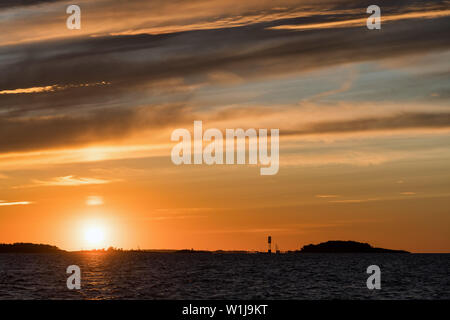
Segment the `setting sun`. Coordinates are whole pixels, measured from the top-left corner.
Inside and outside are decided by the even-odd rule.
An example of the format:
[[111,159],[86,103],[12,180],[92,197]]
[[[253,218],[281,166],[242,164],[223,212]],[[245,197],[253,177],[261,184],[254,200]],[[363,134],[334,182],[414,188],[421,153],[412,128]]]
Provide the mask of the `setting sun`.
[[105,231],[104,227],[96,225],[90,225],[85,228],[84,233],[84,238],[85,242],[89,247],[90,248],[98,248],[103,246],[104,245],[105,237]]

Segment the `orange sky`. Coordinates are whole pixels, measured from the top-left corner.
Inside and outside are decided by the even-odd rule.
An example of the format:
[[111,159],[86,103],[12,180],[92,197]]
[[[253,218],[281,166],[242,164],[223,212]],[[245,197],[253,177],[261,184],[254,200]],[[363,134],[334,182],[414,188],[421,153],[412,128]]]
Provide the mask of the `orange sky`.
[[[0,242],[27,242],[48,243],[69,250],[109,247],[161,249],[265,250],[268,234],[281,250],[296,250],[307,244],[331,240],[351,240],[367,242],[375,246],[419,252],[450,252],[450,146],[448,11],[441,0],[396,7],[386,1],[379,3],[386,17],[380,30],[367,30],[364,23],[366,7],[355,5],[342,6],[342,1],[274,1],[197,1],[175,5],[162,1],[136,1],[117,4],[112,1],[81,1],[82,30],[66,30],[66,1],[43,1],[40,5],[0,6],[0,27],[6,31],[0,40],[0,169]],[[256,165],[174,165],[171,160],[171,132],[179,127],[192,131],[194,120],[202,120],[205,128],[280,128],[280,169],[277,175],[263,177]],[[101,241],[85,236],[92,228],[101,233]]]

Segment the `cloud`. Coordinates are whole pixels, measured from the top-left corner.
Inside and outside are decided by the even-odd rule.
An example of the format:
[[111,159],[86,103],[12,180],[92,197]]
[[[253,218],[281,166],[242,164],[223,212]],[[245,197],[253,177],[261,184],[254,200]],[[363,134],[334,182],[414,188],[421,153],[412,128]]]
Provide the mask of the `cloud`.
[[61,1],[66,1],[64,0],[2,0],[0,3],[0,9],[3,8],[19,7],[26,6],[31,6],[56,2]]
[[342,200],[338,200],[328,201],[331,203],[362,203],[375,201],[379,201],[381,199],[377,198],[370,198],[368,199],[352,199]]
[[[405,32],[406,25],[400,24],[390,28],[383,29],[383,34],[369,33],[365,29],[333,30],[329,33],[314,32],[304,36],[297,33],[283,30],[267,30],[265,24],[255,23],[252,27],[220,28],[155,36],[146,34],[123,36],[104,36],[92,38],[67,39],[5,47],[0,52],[3,61],[0,70],[4,75],[0,81],[0,90],[15,90],[19,88],[45,87],[56,83],[61,84],[107,81],[112,83],[114,89],[106,92],[112,93],[116,90],[125,91],[141,84],[176,77],[187,78],[194,75],[221,74],[233,74],[233,79],[238,79],[304,71],[332,65],[358,61],[377,60],[391,56],[400,56],[432,51],[450,47],[443,33],[448,24],[448,19],[435,19],[432,24],[421,20],[415,21],[416,28],[414,33]],[[105,91],[93,90],[87,92],[89,96],[95,93],[104,96]],[[327,19],[321,16],[314,16],[310,19]],[[24,69],[29,70],[26,74],[19,72]],[[72,94],[68,99],[77,97]]]
[[306,99],[302,102],[310,102],[341,93],[343,93],[351,89],[352,86],[357,76],[357,72],[353,71],[352,72],[347,79],[342,82],[339,88],[323,92],[320,93]]
[[324,195],[316,195],[317,198],[334,198],[339,197],[339,195],[331,194],[326,194]]
[[367,131],[390,130],[410,129],[415,128],[450,128],[450,113],[439,112],[433,113],[410,113],[406,112],[390,116],[376,117],[356,119],[340,121],[333,121],[323,122],[307,125],[305,129],[293,130],[286,130],[282,132],[282,134],[291,135],[300,135],[324,133],[335,133],[356,132]]
[[50,180],[43,181],[41,180],[33,180],[33,183],[29,185],[14,187],[17,188],[37,187],[56,186],[75,186],[94,185],[98,185],[112,183],[118,180],[110,180],[95,178],[77,177],[70,175],[69,176],[57,177]]
[[[8,153],[0,156],[0,168],[3,170],[16,170],[20,168],[31,167],[35,167],[47,168],[52,165],[90,162],[110,160],[149,158],[158,158],[170,155],[171,145],[158,145],[146,144],[144,145],[106,145],[91,147],[74,148],[53,150],[37,151],[28,152]],[[129,176],[130,170],[126,170],[121,175],[125,177]],[[109,176],[108,172],[99,171],[102,176]],[[141,169],[141,174],[148,171]],[[133,175],[139,175],[136,170]],[[112,174],[117,173],[114,169]]]
[[46,87],[41,87],[25,88],[10,90],[6,90],[0,91],[0,95],[3,94],[26,94],[33,93],[46,92],[53,91],[55,86],[44,86]]
[[3,200],[0,200],[0,206],[9,206],[24,205],[28,205],[33,203],[34,202],[26,201],[21,201],[11,202],[7,202]]
[[182,112],[185,106],[177,105],[164,105],[160,106],[151,106],[132,109],[117,109],[111,108],[89,112],[83,114],[67,115],[48,117],[22,117],[0,118],[0,137],[11,137],[7,139],[0,139],[0,152],[5,152],[31,150],[42,148],[54,148],[72,146],[82,146],[90,143],[123,137],[131,134],[136,131],[162,128],[168,125],[173,125],[178,123],[187,116]]
[[[328,109],[322,108],[323,112],[311,115],[308,110],[297,108],[292,106],[260,109],[247,106],[246,108],[219,108],[212,111],[196,112],[191,106],[175,104],[128,108],[102,108],[81,114],[77,113],[57,116],[41,116],[27,117],[13,116],[0,118],[0,138],[0,152],[6,152],[29,151],[43,149],[81,147],[96,143],[117,142],[146,131],[156,132],[177,126],[191,127],[194,120],[199,119],[207,120],[209,125],[224,125],[225,121],[234,122],[233,127],[239,124],[235,122],[247,118],[253,120],[253,126],[258,119],[260,127],[279,127],[281,136],[300,136],[324,134],[342,134],[346,133],[422,129],[443,129],[450,128],[450,113],[442,111],[428,112],[394,112],[394,105],[390,112],[372,103],[372,110],[376,110],[379,114],[390,113],[390,115],[366,115],[358,110],[367,110],[367,108],[358,108],[351,105],[346,106],[347,112],[342,112],[333,118],[333,113],[337,112],[338,108],[331,113]],[[314,119],[327,117],[331,120],[318,122]],[[148,143],[155,142],[155,137],[149,137]]]
[[[145,33],[154,34],[186,32],[200,30],[220,29],[250,26],[257,24],[280,24],[288,22],[293,23],[317,23],[331,20],[367,17],[365,10],[372,3],[367,1],[324,0],[318,1],[304,0],[300,1],[292,0],[263,1],[249,0],[244,2],[237,0],[214,0],[173,1],[155,0],[150,2],[146,0],[123,1],[107,0],[98,1],[86,0],[78,0],[77,4],[82,8],[84,25],[82,29],[75,33],[65,30],[61,17],[68,3],[55,0],[39,0],[23,1],[5,0],[0,6],[7,9],[3,18],[9,22],[13,19],[14,25],[6,24],[0,29],[5,30],[3,39],[8,43],[16,43],[20,41],[36,41],[46,39],[75,37],[80,35],[89,36],[111,34],[132,34]],[[379,0],[376,4],[383,8],[383,15],[402,14],[419,11],[427,11],[438,10],[446,7],[445,1],[399,1]],[[42,4],[42,11],[27,7],[35,4]]]
[[[294,152],[287,152],[293,148],[286,147],[286,152],[281,151],[280,156],[280,167],[315,167],[335,165],[340,165],[366,167],[382,165],[395,162],[414,161],[421,163],[434,159],[439,159],[442,161],[448,161],[450,154],[448,148],[440,146],[430,146],[415,144],[405,145],[391,134],[384,139],[369,139],[376,143],[370,145],[367,140],[349,140],[347,143],[342,140],[331,143],[317,140],[312,141],[313,147],[307,144],[303,147],[296,148]],[[391,149],[393,145],[397,149]],[[429,139],[428,144],[433,139]]]
[[6,90],[0,91],[0,95],[13,94],[27,94],[36,93],[53,92],[57,90],[64,90],[70,88],[84,87],[88,87],[102,85],[106,85],[107,83],[103,81],[99,83],[67,85],[63,86],[59,85],[54,85],[42,87],[22,88],[11,90]]
[[[280,30],[310,30],[314,29],[335,28],[345,28],[361,26],[366,26],[367,17],[363,18],[337,21],[312,24],[296,25],[281,25],[269,28],[271,29]],[[436,10],[438,11],[414,12],[404,14],[392,15],[382,15],[382,23],[390,22],[395,21],[413,19],[431,19],[441,17],[450,16],[450,10]]]
[[209,216],[201,215],[167,215],[165,216],[156,216],[148,217],[144,220],[155,221],[171,220],[186,219],[191,219],[206,218]]
[[[375,114],[388,112],[396,108],[393,104],[386,109],[363,106],[357,109],[348,104],[345,108],[337,107],[336,114],[332,114],[331,110],[315,107],[310,110],[321,110],[318,115],[307,110],[294,107],[273,109],[269,108],[261,111],[250,107],[237,109],[235,113],[227,108],[203,113],[195,113],[186,108],[187,112],[174,110],[174,117],[167,116],[163,120],[164,108],[154,108],[154,120],[145,113],[130,119],[117,117],[118,123],[109,127],[111,131],[110,136],[106,126],[109,122],[99,128],[110,115],[106,112],[102,121],[100,114],[79,128],[72,123],[62,121],[59,126],[64,129],[45,132],[36,132],[35,137],[28,138],[26,130],[14,140],[0,142],[0,147],[11,152],[0,155],[0,166],[3,170],[23,166],[97,161],[106,160],[169,156],[172,145],[169,141],[170,132],[174,126],[192,129],[194,119],[203,119],[206,127],[228,128],[236,126],[246,128],[250,120],[255,127],[266,128],[280,126],[282,155],[281,162],[283,166],[346,164],[362,166],[376,165],[408,158],[421,159],[425,157],[443,157],[442,149],[438,145],[424,144],[408,145],[408,150],[400,148],[384,150],[363,142],[367,138],[383,141],[383,145],[413,135],[429,135],[445,137],[449,127],[448,122],[449,115],[438,111],[428,117],[429,113],[425,114],[414,113],[413,115],[401,113],[388,117],[366,116],[365,109]],[[59,147],[62,149],[39,151],[31,151],[24,147],[34,139],[46,139],[30,146],[45,148]],[[330,121],[314,122],[318,117],[330,118]],[[314,142],[314,147],[307,147],[308,142]],[[85,143],[97,143],[92,146],[83,146]],[[20,136],[23,141],[23,145],[18,144]],[[19,125],[15,132],[21,133]],[[120,133],[122,137],[117,137],[114,133]],[[159,120],[157,110],[161,110]],[[350,117],[357,119],[342,120]],[[20,146],[23,151],[17,152]],[[51,134],[59,131],[58,135]],[[296,150],[294,154],[290,150]]]
[[[141,1],[132,2],[82,1],[80,5],[87,10],[83,18],[92,23],[99,17],[110,14],[111,10],[104,10],[107,6],[116,5],[124,10],[109,20],[99,20],[105,30],[89,30],[74,38],[59,26],[61,3],[43,3],[50,18],[45,32],[55,37],[50,41],[37,40],[33,42],[0,46],[0,104],[2,108],[0,120],[0,152],[4,153],[76,147],[118,141],[146,130],[157,130],[189,123],[206,108],[197,99],[211,87],[242,86],[252,81],[306,73],[313,70],[359,62],[378,61],[394,57],[400,58],[450,49],[448,35],[449,19],[436,16],[431,19],[421,19],[431,8],[437,12],[446,6],[441,2],[401,2],[395,5],[382,1],[383,11],[390,14],[409,14],[408,21],[400,20],[383,26],[382,32],[370,32],[364,28],[345,28],[299,32],[269,29],[289,23],[299,24],[326,23],[339,19],[352,20],[365,14],[365,2],[351,4],[341,1],[282,1],[277,3],[256,1],[240,2],[234,1],[198,1],[193,2]],[[449,121],[448,114],[417,113],[391,114],[375,117],[342,119],[287,126],[280,131],[285,135],[300,135],[416,128],[447,128]],[[33,35],[34,11],[29,8],[15,8],[21,1],[6,1],[8,9],[2,13],[8,23],[4,34],[22,40],[19,32]],[[312,100],[347,92],[355,84],[353,75],[338,88],[312,96]],[[246,111],[248,102],[243,97],[234,112],[268,116],[259,105]],[[150,28],[169,28],[179,26],[185,29],[156,34],[132,34]],[[21,14],[30,16],[30,20],[20,20]],[[53,34],[49,26],[63,31]],[[104,21],[119,21],[109,27]],[[129,35],[113,36],[109,34],[121,32]],[[195,30],[190,25],[206,25]],[[215,116],[219,118],[221,110],[216,110]],[[229,116],[238,121],[236,113]],[[230,90],[229,96],[239,96]],[[414,22],[414,32],[409,32]],[[104,32],[90,37],[98,31]]]

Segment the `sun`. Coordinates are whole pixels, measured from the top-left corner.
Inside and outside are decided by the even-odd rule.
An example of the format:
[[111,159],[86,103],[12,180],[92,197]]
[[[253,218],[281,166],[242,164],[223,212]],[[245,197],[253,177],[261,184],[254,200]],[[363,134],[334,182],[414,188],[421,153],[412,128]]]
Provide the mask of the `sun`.
[[103,246],[104,245],[105,237],[105,229],[103,226],[99,225],[89,225],[85,227],[84,232],[84,239],[87,245],[91,248],[98,248]]

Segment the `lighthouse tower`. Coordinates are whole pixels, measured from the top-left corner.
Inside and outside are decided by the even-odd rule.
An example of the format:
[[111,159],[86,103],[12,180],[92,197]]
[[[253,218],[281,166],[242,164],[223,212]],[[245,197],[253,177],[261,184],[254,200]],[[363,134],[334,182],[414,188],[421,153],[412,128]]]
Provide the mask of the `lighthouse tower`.
[[271,236],[268,236],[268,252],[270,255],[271,251],[271,246],[272,240]]

